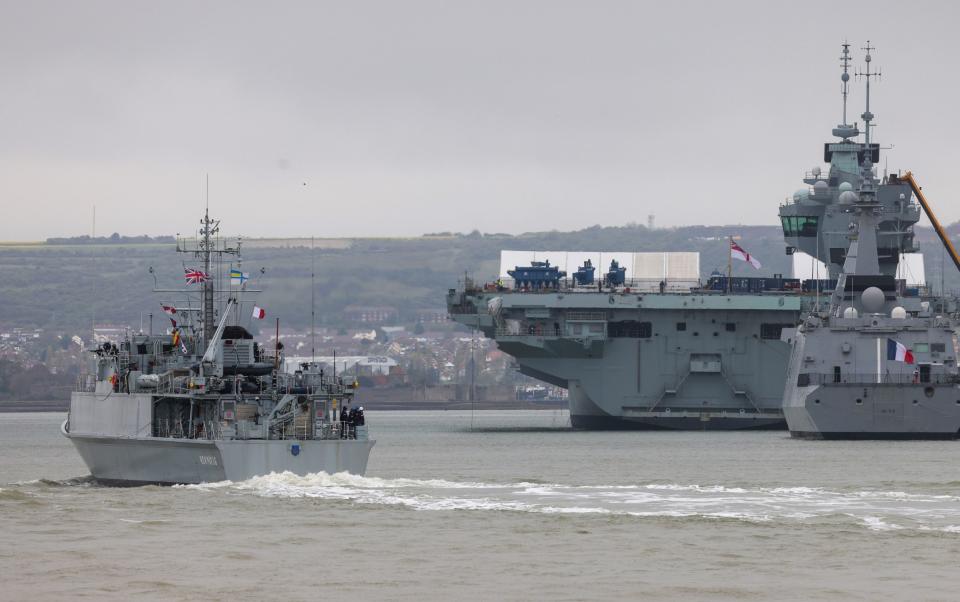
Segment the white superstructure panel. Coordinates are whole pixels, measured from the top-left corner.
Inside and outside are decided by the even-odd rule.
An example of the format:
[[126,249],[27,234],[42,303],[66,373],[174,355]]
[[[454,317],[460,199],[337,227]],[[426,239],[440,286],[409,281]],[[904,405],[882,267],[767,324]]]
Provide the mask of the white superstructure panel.
[[910,253],[908,254],[901,254],[896,276],[899,279],[904,279],[907,286],[926,286],[924,257],[922,253]]
[[[924,257],[922,253],[901,253],[895,278],[905,280],[907,286],[926,286]],[[829,272],[826,265],[812,256],[798,250],[792,256],[792,277],[802,280],[817,279],[829,279]]]
[[825,263],[806,253],[796,250],[792,256],[792,277],[802,280],[829,279],[829,271]]

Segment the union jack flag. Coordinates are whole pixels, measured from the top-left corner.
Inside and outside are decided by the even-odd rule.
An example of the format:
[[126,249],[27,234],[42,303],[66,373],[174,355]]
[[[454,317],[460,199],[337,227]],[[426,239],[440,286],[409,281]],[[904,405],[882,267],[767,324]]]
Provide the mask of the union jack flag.
[[192,284],[201,283],[209,280],[209,275],[206,273],[197,269],[185,268],[185,279],[188,284]]

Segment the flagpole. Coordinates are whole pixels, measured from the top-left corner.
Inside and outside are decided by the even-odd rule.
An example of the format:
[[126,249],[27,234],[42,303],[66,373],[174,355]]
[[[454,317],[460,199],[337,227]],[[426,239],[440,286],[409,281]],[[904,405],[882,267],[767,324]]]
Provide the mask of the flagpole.
[[733,237],[729,235],[728,240],[728,271],[727,290],[728,294],[732,292],[732,253]]
[[279,374],[279,358],[280,360],[279,352],[280,348],[279,325],[279,316],[276,319],[276,328],[275,351],[275,371]]

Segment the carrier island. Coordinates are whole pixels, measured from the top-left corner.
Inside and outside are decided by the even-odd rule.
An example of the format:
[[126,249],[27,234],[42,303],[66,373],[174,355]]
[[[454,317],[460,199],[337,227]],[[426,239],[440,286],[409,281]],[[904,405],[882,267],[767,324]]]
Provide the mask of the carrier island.
[[92,351],[89,372],[81,376],[61,431],[73,443],[94,478],[109,485],[172,484],[244,480],[256,476],[287,471],[300,475],[319,472],[364,474],[374,441],[370,440],[362,413],[346,411],[357,387],[311,361],[286,369],[278,335],[272,349],[256,342],[244,324],[265,314],[251,302],[257,291],[247,286],[250,275],[242,270],[241,241],[228,242],[219,236],[219,223],[205,213],[196,239],[178,239],[176,248],[194,263],[184,265],[185,289],[156,290],[162,294],[184,299],[181,304],[161,305],[172,326],[161,333],[131,331],[118,345],[107,342]]
[[[843,44],[841,56],[842,119],[823,148],[824,169],[819,165],[804,174],[802,188],[778,208],[787,254],[804,253],[823,263],[825,273],[817,279],[776,278],[736,278],[717,274],[702,282],[697,254],[655,253],[592,253],[569,279],[561,266],[564,253],[537,253],[537,260],[508,270],[511,278],[481,285],[467,278],[445,297],[451,318],[495,340],[499,348],[514,357],[522,373],[568,390],[571,426],[586,429],[786,429],[782,404],[791,345],[780,337],[784,328],[793,328],[809,313],[828,309],[830,294],[840,276],[857,215],[850,209],[848,192],[860,189],[867,165],[872,178],[880,158],[880,144],[864,139],[857,123],[850,124],[847,112],[851,63],[850,44]],[[907,287],[897,272],[903,258],[918,252],[912,228],[922,216],[910,182],[892,173],[879,178],[872,196],[877,208],[875,248],[879,273],[890,278],[903,290],[902,302],[909,312],[930,301],[926,288]],[[873,117],[868,105],[861,116],[867,124]],[[650,271],[649,265],[663,265],[662,272]],[[607,272],[596,277],[597,268]]]

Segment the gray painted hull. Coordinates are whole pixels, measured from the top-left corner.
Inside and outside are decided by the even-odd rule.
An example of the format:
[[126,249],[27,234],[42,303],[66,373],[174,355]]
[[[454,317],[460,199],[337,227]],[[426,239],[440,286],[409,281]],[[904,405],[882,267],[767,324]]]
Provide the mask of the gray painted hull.
[[[242,481],[256,476],[287,471],[300,475],[321,472],[331,473],[344,472],[360,475],[365,473],[370,452],[376,441],[371,440],[232,440],[222,441],[175,439],[147,437],[134,438],[68,433],[64,424],[60,430],[74,445],[95,479],[109,484],[184,484],[225,481]],[[294,444],[299,445],[299,452],[294,456]]]
[[[619,430],[721,430],[786,429],[781,408],[784,383],[790,349],[787,343],[764,336],[764,324],[794,327],[799,321],[802,309],[799,295],[776,294],[734,295],[682,293],[611,294],[607,292],[565,292],[534,294],[512,291],[490,292],[470,292],[470,303],[480,309],[475,313],[451,311],[452,318],[495,339],[499,348],[515,358],[521,373],[568,390],[571,424],[578,429]],[[522,322],[518,333],[509,333],[484,311],[492,299],[499,298],[502,319]],[[649,323],[648,337],[627,333],[612,326],[629,321]],[[538,334],[530,335],[524,325],[539,319],[547,324]],[[448,307],[455,308],[460,300],[456,294],[448,298]]]
[[785,402],[784,411],[790,432],[793,437],[811,439],[957,439],[960,432],[960,391],[956,386],[934,385],[862,385],[796,387],[788,393],[789,397]]

